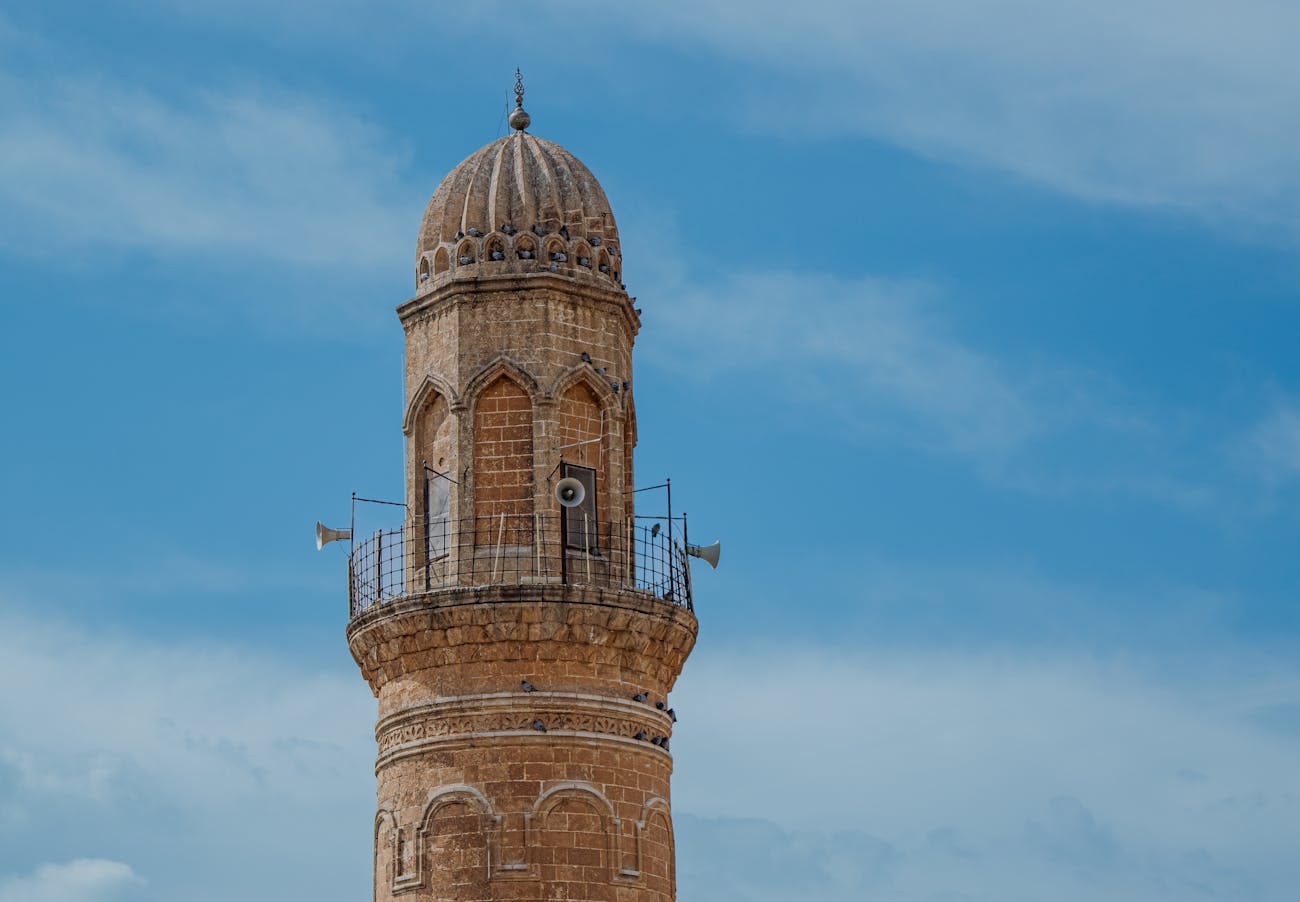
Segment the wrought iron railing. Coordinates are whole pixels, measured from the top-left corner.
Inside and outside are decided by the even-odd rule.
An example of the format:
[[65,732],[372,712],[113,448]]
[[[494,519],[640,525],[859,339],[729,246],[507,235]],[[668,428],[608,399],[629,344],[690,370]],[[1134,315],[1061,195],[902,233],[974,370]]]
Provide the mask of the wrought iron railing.
[[621,523],[577,521],[571,512],[565,523],[559,515],[501,514],[453,521],[445,518],[415,521],[395,530],[381,530],[354,544],[349,560],[349,615],[354,618],[372,606],[404,597],[460,587],[503,585],[586,585],[641,593],[692,609],[689,569],[682,543],[671,535],[667,522],[630,520]]

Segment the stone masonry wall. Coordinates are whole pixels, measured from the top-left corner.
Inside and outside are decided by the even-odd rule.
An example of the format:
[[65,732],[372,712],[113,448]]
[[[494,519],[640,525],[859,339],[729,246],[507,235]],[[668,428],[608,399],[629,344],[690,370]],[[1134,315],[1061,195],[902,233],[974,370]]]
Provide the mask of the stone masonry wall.
[[671,754],[649,740],[671,736],[672,721],[662,708],[696,636],[696,622],[690,611],[649,597],[577,587],[532,587],[527,597],[518,597],[522,587],[503,586],[427,598],[413,597],[362,614],[349,629],[349,645],[381,702],[377,728],[379,812],[376,822],[376,898],[423,900],[672,900],[674,887],[670,800]]
[[[670,797],[672,720],[667,699],[697,636],[692,612],[648,593],[543,580],[506,585],[408,586],[408,595],[366,608],[348,624],[349,648],[378,699],[374,899],[422,902],[601,900],[612,902],[669,902],[676,897]],[[407,499],[412,515],[421,515],[425,460],[450,476],[450,520],[559,513],[551,492],[560,458],[597,469],[598,518],[619,525],[630,517],[635,419],[631,405],[632,345],[640,320],[615,278],[604,287],[547,273],[438,283],[398,309],[406,336]],[[490,528],[473,534],[477,549],[501,542]]]

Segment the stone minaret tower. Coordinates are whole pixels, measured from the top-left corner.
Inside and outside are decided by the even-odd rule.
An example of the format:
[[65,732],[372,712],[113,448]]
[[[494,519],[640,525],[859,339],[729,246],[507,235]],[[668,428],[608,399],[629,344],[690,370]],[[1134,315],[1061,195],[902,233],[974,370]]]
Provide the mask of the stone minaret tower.
[[[406,519],[401,528],[357,541],[349,561],[349,648],[378,700],[378,809],[374,825],[375,900],[673,900],[676,892],[670,798],[672,713],[666,700],[698,633],[680,535],[669,522],[634,518],[632,468],[636,432],[632,385],[632,347],[640,319],[621,283],[622,248],[607,197],[588,169],[562,147],[532,136],[519,83],[511,134],[473,153],[444,179],[427,207],[417,241],[415,297],[397,308],[406,338]],[[581,482],[583,499],[561,507],[554,490],[565,477]]]

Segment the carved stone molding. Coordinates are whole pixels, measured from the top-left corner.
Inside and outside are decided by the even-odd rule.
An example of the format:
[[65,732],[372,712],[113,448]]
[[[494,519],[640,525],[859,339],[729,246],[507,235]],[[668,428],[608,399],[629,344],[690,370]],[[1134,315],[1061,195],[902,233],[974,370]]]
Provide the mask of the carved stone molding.
[[[558,736],[625,740],[663,754],[667,752],[649,741],[652,736],[670,737],[672,724],[668,715],[648,704],[592,694],[538,691],[531,693],[499,693],[452,697],[406,709],[382,719],[375,728],[378,751],[377,769],[394,759],[425,750],[431,746],[493,736],[553,737]],[[535,721],[545,726],[545,732],[535,729]]]

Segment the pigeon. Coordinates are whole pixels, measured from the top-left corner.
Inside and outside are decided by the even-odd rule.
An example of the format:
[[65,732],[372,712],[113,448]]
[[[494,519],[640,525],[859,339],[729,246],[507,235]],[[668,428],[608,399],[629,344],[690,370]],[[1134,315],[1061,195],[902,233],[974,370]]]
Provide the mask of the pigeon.
[[521,686],[524,691],[530,693],[536,691],[536,687],[527,680],[525,679],[521,681]]
[[659,534],[661,525],[657,522],[652,525],[650,536],[655,537]]
[[654,745],[659,746],[663,743],[663,737],[655,736],[657,737],[652,738],[650,742]]
[[665,736],[660,744],[660,746],[663,750],[668,751],[669,749],[669,739]]
[[673,708],[668,708],[666,713],[667,713],[673,723],[676,723],[678,719]]
[[646,702],[648,699],[648,692],[642,692],[633,696],[631,700],[638,702]]
[[546,728],[543,722],[535,719],[532,723],[532,729],[539,732],[546,732]]
[[656,708],[660,710],[666,710],[666,704],[662,700],[655,703]]
[[647,735],[645,731],[641,730],[636,733],[633,738],[639,741],[645,740]]

